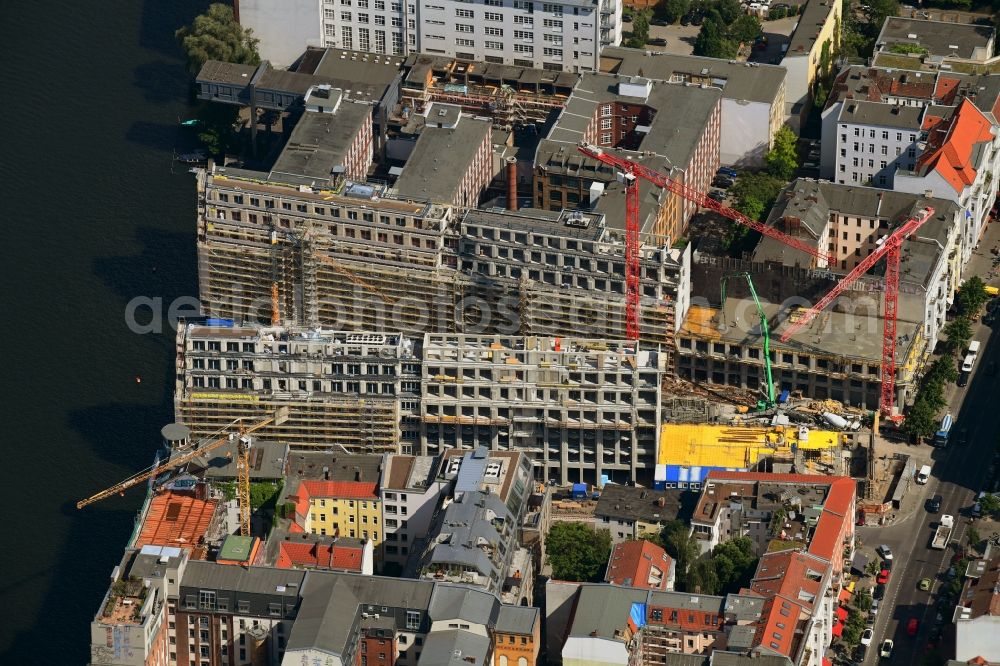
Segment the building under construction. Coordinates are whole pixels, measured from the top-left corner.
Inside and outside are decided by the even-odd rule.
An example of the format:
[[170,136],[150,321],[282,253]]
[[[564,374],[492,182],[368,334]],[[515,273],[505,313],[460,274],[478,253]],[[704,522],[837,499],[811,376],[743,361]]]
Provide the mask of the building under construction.
[[[529,215],[499,209],[461,213],[447,206],[392,198],[383,187],[341,181],[323,188],[284,183],[275,175],[229,168],[204,171],[198,174],[199,209],[198,222],[199,283],[203,314],[233,320],[364,331],[395,330],[412,337],[432,333],[494,333],[560,336],[586,334],[595,338],[624,339],[624,238],[605,226],[604,216],[595,213],[531,211]],[[641,340],[672,350],[673,335],[688,303],[690,250],[640,245],[642,279]]]
[[419,359],[413,342],[393,333],[367,334],[314,330],[310,331],[269,327],[240,327],[217,321],[222,325],[190,325],[179,327],[177,339],[177,375],[175,391],[175,418],[189,427],[196,441],[228,431],[236,418],[247,423],[258,422],[283,405],[289,408],[288,418],[280,425],[265,426],[260,435],[263,439],[280,441],[296,448],[316,448],[342,450],[353,453],[411,452],[416,443],[417,428],[406,428],[411,419],[416,425],[420,380]]

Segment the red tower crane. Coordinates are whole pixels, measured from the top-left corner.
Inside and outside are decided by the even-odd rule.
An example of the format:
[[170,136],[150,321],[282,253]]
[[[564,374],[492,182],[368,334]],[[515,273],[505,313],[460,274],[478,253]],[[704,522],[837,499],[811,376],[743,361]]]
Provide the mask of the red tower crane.
[[823,251],[774,228],[752,219],[712,199],[705,193],[671,178],[657,171],[620,156],[607,153],[598,147],[584,143],[577,147],[582,154],[619,169],[622,175],[619,179],[625,186],[626,194],[626,335],[629,340],[639,340],[638,312],[639,308],[639,196],[637,179],[641,178],[661,188],[710,210],[825,262],[830,260],[830,256]]
[[934,208],[926,207],[919,213],[910,218],[880,242],[875,251],[863,260],[817,303],[803,313],[798,320],[787,327],[779,338],[785,343],[796,333],[811,322],[814,318],[882,258],[886,258],[883,344],[882,349],[880,411],[886,417],[893,418],[896,360],[896,332],[900,261],[900,253],[903,241],[928,220],[934,213]]

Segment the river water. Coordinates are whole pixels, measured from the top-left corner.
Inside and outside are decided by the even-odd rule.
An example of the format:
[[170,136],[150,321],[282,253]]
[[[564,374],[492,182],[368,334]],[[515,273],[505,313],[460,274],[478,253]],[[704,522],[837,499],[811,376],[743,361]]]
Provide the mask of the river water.
[[4,393],[0,483],[4,519],[0,539],[0,664],[85,664],[89,656],[89,625],[132,528],[141,490],[77,511],[73,503],[151,463],[161,426],[171,418],[173,331],[138,336],[125,323],[126,304],[137,295],[170,301],[196,292],[194,181],[184,168],[172,168],[171,152],[186,140],[177,120],[188,113],[188,79],[172,34],[208,4],[189,0],[106,0],[99,2],[0,1],[0,79],[6,117],[0,141],[0,251],[3,339],[8,352],[3,365]]

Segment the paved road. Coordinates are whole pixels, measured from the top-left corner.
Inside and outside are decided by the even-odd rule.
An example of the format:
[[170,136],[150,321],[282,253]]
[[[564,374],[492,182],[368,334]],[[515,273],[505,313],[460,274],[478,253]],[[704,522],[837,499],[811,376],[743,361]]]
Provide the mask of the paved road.
[[[984,347],[968,387],[955,389],[949,400],[949,411],[956,416],[956,428],[968,428],[969,444],[933,451],[933,477],[926,486],[913,486],[921,493],[919,510],[909,519],[889,527],[862,527],[857,530],[867,547],[886,542],[893,549],[895,566],[875,626],[875,639],[866,656],[865,664],[878,663],[878,645],[887,637],[895,642],[892,664],[915,664],[921,662],[935,617],[934,602],[955,551],[950,548],[940,551],[928,547],[940,514],[951,514],[957,518],[952,540],[961,543],[967,528],[968,511],[974,497],[986,480],[987,469],[1000,435],[1000,419],[995,418],[998,377],[988,377],[982,370],[990,360],[1000,363],[1000,342],[988,326],[980,326],[975,336]],[[981,246],[984,251],[970,262],[971,273],[987,277],[992,256],[987,252],[1000,238],[1000,225],[993,224]],[[928,514],[923,507],[923,501],[934,494],[942,494],[943,500],[941,512],[936,515]],[[921,620],[917,638],[907,636],[906,624],[913,616]],[[930,593],[917,590],[918,581],[926,577],[935,581]],[[945,643],[941,654],[953,655],[953,645]],[[944,612],[946,622],[950,620],[950,609]]]

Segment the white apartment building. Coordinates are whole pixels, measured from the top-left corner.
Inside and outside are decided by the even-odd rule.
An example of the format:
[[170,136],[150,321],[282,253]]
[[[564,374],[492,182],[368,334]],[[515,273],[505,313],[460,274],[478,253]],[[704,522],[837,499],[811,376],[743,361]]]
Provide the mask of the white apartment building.
[[382,480],[379,490],[382,501],[385,539],[383,549],[383,564],[396,563],[401,569],[405,564],[411,552],[419,552],[415,545],[420,545],[432,527],[432,519],[443,493],[450,484],[440,473],[441,458],[434,456],[417,456],[388,454],[386,458]]
[[927,109],[923,107],[905,106],[845,99],[824,111],[820,176],[840,184],[857,184],[891,188],[896,169],[913,170],[920,152],[921,124]]
[[385,54],[424,52],[463,59],[562,71],[597,71],[602,47],[621,44],[621,0],[553,0],[549,2],[530,0],[299,0],[286,4],[286,0],[244,0],[240,5],[239,19],[243,26],[252,28],[261,41],[260,48],[262,57],[280,65],[289,65],[309,46],[323,46]]

